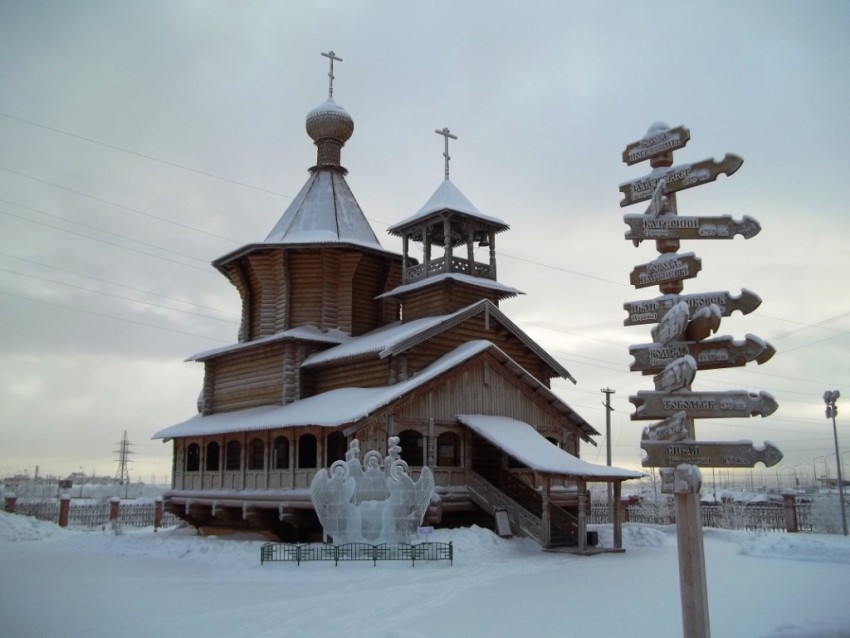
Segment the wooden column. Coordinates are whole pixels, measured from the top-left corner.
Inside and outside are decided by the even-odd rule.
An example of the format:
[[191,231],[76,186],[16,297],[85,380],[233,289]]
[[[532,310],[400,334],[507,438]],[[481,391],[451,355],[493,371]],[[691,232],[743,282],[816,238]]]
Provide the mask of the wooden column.
[[405,234],[402,239],[403,243],[402,266],[402,284],[406,284],[407,282],[408,254],[409,254],[409,237]]
[[613,539],[614,549],[622,549],[622,516],[621,493],[622,481],[618,480],[613,483],[613,499],[610,505],[612,509],[611,514],[611,518],[613,525]]
[[474,276],[474,233],[471,228],[468,233],[467,244],[467,256],[468,262],[467,266],[468,268],[467,272],[470,276]]
[[490,277],[493,281],[497,280],[496,264],[495,241],[495,232],[491,231],[488,238],[489,244]]
[[423,231],[423,256],[424,276],[427,276],[431,259],[431,233],[430,226],[426,225]]
[[545,550],[551,548],[551,528],[550,505],[550,495],[551,479],[550,475],[546,474],[543,477],[542,506],[542,520],[543,534],[542,545]]
[[443,219],[444,247],[444,272],[448,273],[451,272],[452,251],[451,222],[448,216]]
[[584,479],[577,479],[578,499],[578,511],[577,515],[578,521],[578,548],[580,552],[587,552],[587,523],[586,504],[587,506],[586,495],[587,485]]
[[710,634],[701,511],[699,496],[701,484],[701,473],[697,467],[689,465],[681,465],[674,471],[674,481],[673,490],[676,503],[678,552],[680,577],[680,591],[682,607],[683,635],[689,638],[709,638]]

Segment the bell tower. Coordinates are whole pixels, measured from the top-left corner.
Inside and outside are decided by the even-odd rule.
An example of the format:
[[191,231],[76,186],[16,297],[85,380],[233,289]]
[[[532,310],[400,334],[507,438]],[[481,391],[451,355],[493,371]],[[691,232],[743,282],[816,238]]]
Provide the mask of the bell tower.
[[[403,239],[402,286],[381,296],[402,302],[404,321],[431,315],[447,314],[483,299],[488,299],[498,306],[499,300],[522,293],[497,281],[495,243],[497,234],[509,229],[508,225],[501,220],[481,213],[450,179],[449,162],[449,139],[458,139],[447,127],[434,132],[444,137],[444,180],[423,207],[414,215],[388,228],[388,232]],[[420,243],[422,247],[422,263],[416,263],[410,256],[411,243]],[[477,261],[476,248],[488,249],[486,260]]]

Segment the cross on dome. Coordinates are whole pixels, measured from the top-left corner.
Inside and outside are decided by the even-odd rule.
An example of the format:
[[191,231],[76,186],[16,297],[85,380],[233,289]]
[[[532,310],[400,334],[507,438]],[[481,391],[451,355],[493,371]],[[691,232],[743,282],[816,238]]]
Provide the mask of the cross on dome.
[[449,163],[450,159],[448,146],[449,142],[449,138],[457,140],[459,138],[455,135],[451,134],[449,129],[445,127],[441,130],[435,130],[435,133],[439,134],[445,138],[445,149],[443,155],[445,159],[445,167],[444,172],[445,176],[445,180],[449,180]]
[[330,65],[330,69],[328,74],[329,80],[329,98],[333,98],[333,81],[335,76],[333,74],[333,65],[334,61],[343,61],[342,58],[337,57],[334,51],[332,50],[326,53],[321,51],[322,56],[329,58]]

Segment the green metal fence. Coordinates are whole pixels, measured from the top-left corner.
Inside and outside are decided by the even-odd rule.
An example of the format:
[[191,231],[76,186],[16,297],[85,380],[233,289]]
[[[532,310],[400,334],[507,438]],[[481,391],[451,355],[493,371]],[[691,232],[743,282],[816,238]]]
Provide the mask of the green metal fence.
[[413,567],[417,561],[447,561],[453,565],[453,543],[426,542],[414,545],[408,544],[389,545],[385,544],[374,545],[366,543],[348,543],[339,545],[323,544],[266,543],[261,548],[261,564],[267,562],[294,562],[298,565],[306,561],[333,561],[336,566],[341,561],[372,561],[374,566],[379,561],[409,561]]

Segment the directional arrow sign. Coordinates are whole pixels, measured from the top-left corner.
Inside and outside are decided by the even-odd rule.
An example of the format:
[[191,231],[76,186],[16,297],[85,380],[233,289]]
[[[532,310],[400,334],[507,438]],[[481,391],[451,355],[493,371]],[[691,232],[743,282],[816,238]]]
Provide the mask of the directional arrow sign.
[[717,162],[713,159],[707,159],[696,163],[679,165],[664,169],[657,169],[650,174],[633,181],[623,183],[618,187],[625,197],[620,203],[621,207],[643,201],[651,198],[658,180],[663,178],[666,182],[664,190],[665,194],[679,191],[713,181],[721,174],[731,175],[738,170],[743,163],[743,159],[733,154],[726,154],[722,161]]
[[673,151],[684,147],[690,138],[690,131],[682,125],[675,128],[651,132],[639,141],[629,144],[623,152],[622,156],[623,160],[628,166],[658,155]]
[[630,396],[628,400],[636,406],[636,411],[632,415],[632,420],[664,418],[681,411],[686,412],[689,418],[710,418],[747,417],[759,414],[764,417],[774,413],[778,406],[774,398],[768,392],[751,393],[744,390],[722,392],[693,392],[683,391],[675,392],[641,391],[635,396]]
[[685,331],[688,324],[690,311],[686,303],[678,303],[664,315],[656,326],[651,329],[652,341],[659,344],[664,344],[673,341],[681,341],[685,339]]
[[657,423],[646,426],[643,431],[642,436],[642,441],[654,441],[669,442],[676,441],[691,437],[687,424],[687,416],[685,412],[677,412],[672,416]]
[[689,355],[685,356],[675,360],[666,366],[663,371],[653,378],[656,391],[671,392],[682,389],[689,389],[693,379],[697,370],[697,365],[695,359]]
[[756,220],[746,215],[740,221],[736,221],[729,215],[714,217],[690,216],[690,217],[667,214],[656,216],[645,214],[626,214],[623,221],[631,228],[625,233],[625,238],[633,241],[667,239],[731,239],[736,235],[741,235],[747,240],[760,232],[761,226]]
[[643,440],[640,447],[647,452],[647,457],[642,461],[643,467],[676,467],[682,463],[704,467],[753,468],[758,461],[769,467],[776,465],[783,457],[782,452],[771,443],[767,442],[762,446],[754,446],[752,441],[729,442],[684,440],[675,442],[653,441]]
[[722,316],[729,316],[734,310],[739,310],[744,314],[748,314],[757,308],[761,302],[760,296],[746,289],[742,289],[741,295],[734,297],[728,291],[681,295],[666,295],[647,300],[628,302],[623,305],[630,315],[624,322],[625,326],[658,323],[664,315],[679,302],[683,301],[687,303],[692,312],[715,303],[720,309]]
[[630,346],[629,354],[635,358],[630,367],[630,371],[639,371],[646,375],[659,373],[667,365],[676,359],[689,354],[697,361],[697,370],[704,370],[743,366],[752,361],[762,364],[768,360],[775,354],[775,350],[770,344],[751,334],[747,334],[744,340],[735,340],[729,335],[699,342],[691,341],[672,342],[665,344],[649,343]]
[[630,276],[630,281],[634,287],[639,288],[696,277],[697,273],[701,270],[701,260],[692,253],[664,253],[651,262],[635,267]]

